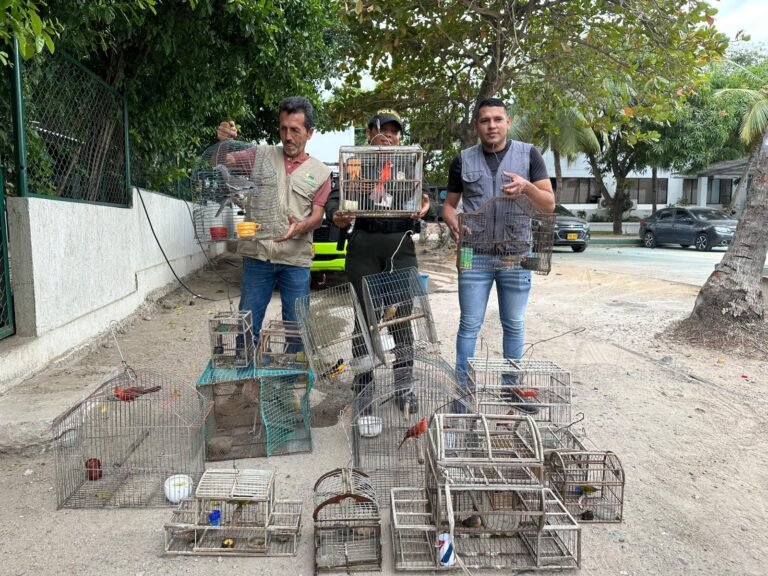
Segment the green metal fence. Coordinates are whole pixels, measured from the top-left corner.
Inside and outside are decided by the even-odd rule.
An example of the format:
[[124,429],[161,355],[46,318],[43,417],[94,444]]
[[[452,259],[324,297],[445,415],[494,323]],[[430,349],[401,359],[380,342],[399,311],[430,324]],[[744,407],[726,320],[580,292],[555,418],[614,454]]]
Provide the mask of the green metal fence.
[[0,339],[7,337],[14,333],[14,320],[11,289],[10,282],[10,269],[8,257],[7,242],[7,221],[5,212],[4,193],[4,172],[2,167],[0,167]]

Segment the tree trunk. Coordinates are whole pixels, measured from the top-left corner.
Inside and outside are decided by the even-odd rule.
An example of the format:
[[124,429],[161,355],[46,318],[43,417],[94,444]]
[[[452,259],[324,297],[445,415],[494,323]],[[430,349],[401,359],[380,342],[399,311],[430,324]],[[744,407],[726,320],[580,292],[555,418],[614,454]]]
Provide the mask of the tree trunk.
[[744,327],[764,320],[764,296],[761,289],[761,278],[768,247],[768,233],[764,230],[768,219],[768,130],[763,134],[757,157],[756,174],[748,191],[744,208],[733,242],[717,267],[701,289],[689,320],[694,320],[704,329],[714,326],[721,327],[724,323]]
[[614,194],[612,202],[609,206],[613,216],[613,233],[618,235],[622,234],[622,225],[623,209],[626,196],[626,178],[622,176],[615,176],[616,180],[616,190]]
[[658,185],[657,168],[653,166],[652,171],[652,213],[655,213],[657,211],[658,191]]
[[745,203],[749,180],[749,175],[757,157],[759,146],[754,145],[746,161],[745,167],[736,190],[732,197],[727,210],[729,213],[734,211],[737,217],[738,217],[742,211]]
[[561,157],[559,151],[553,148],[552,152],[553,152],[555,171],[556,180],[555,193],[555,199],[558,204],[561,198],[562,190],[563,177],[562,176]]

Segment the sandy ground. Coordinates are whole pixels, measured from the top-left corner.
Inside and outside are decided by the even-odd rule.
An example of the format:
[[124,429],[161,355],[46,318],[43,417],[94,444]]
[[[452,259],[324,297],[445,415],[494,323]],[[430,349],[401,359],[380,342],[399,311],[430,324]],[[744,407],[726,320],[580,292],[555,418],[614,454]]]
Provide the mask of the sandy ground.
[[[572,372],[574,410],[586,416],[575,429],[589,448],[611,450],[620,456],[626,475],[624,523],[584,526],[582,546],[583,564],[579,574],[601,576],[697,574],[714,575],[767,575],[768,492],[764,489],[768,470],[764,454],[768,408],[764,392],[768,376],[767,363],[733,357],[726,351],[705,351],[666,342],[655,337],[668,323],[689,313],[698,289],[685,285],[577,268],[577,256],[555,255],[554,271],[547,277],[536,276],[527,321],[532,358],[550,360]],[[301,546],[297,558],[163,557],[163,525],[171,513],[167,509],[56,510],[53,457],[41,447],[22,455],[0,455],[0,546],[3,575],[92,574],[147,575],[164,574],[215,575],[236,573],[309,575],[313,569],[311,488],[319,475],[349,461],[342,425],[335,422],[339,407],[352,398],[349,390],[317,390],[314,394],[314,453],[239,461],[240,468],[266,467],[276,469],[278,497],[304,500]],[[210,269],[189,282],[193,289],[222,302],[194,301],[180,290],[139,314],[119,336],[121,350],[132,367],[152,367],[195,382],[208,356],[207,319],[213,310],[227,309],[226,286]],[[30,404],[63,410],[62,397],[84,396],[108,370],[119,368],[119,357],[111,339],[104,338],[78,359],[54,366],[23,384]],[[458,310],[452,255],[437,249],[427,249],[420,257],[421,270],[430,273],[430,295],[445,358],[452,362]],[[492,296],[483,333],[482,352],[499,356],[501,344],[497,307]],[[240,274],[235,261],[219,261],[215,271],[236,284]],[[388,521],[385,515],[383,574],[393,573]],[[278,304],[273,304],[268,315],[278,316]]]

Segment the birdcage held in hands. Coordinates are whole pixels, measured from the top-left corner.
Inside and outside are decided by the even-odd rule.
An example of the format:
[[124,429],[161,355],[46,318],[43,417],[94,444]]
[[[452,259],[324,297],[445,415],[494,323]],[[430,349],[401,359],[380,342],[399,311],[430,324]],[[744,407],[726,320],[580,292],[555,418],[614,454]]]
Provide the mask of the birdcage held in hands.
[[408,217],[415,212],[419,212],[421,207],[423,171],[423,150],[418,146],[342,146],[339,150],[339,176],[340,210],[343,214],[365,217]]
[[354,469],[342,468],[327,473],[320,477],[314,487],[314,497],[315,573],[331,571],[364,571],[381,569],[381,532],[380,509],[376,491],[366,474]]
[[197,483],[205,469],[204,428],[207,411],[206,402],[194,387],[161,374],[145,370],[135,370],[127,366],[122,373],[100,385],[95,391],[55,420],[53,424],[53,448],[56,471],[57,504],[59,508],[145,507],[169,505],[164,485],[169,477],[182,475],[191,486]]
[[497,271],[516,267],[542,274],[549,274],[551,267],[551,258],[554,236],[555,215],[538,212],[526,196],[513,197],[494,197],[485,203],[475,212],[465,212],[458,215],[459,239],[457,245],[457,266],[460,273],[470,271]]

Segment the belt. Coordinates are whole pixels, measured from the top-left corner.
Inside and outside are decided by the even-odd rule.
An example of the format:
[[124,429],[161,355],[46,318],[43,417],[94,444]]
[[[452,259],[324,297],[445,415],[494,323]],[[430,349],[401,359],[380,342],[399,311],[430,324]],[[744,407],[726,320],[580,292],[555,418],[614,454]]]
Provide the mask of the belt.
[[407,231],[415,229],[415,222],[411,220],[407,220],[397,219],[393,220],[373,219],[357,219],[355,222],[355,229],[361,230],[374,233],[403,233]]

